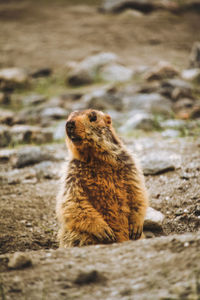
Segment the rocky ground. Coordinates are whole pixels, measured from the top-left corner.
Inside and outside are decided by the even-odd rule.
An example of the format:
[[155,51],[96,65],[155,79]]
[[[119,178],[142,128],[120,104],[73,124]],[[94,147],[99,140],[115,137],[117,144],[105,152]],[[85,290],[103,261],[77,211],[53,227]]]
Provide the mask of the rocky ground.
[[[72,4],[68,1],[49,2],[15,1],[0,1],[0,36],[0,189],[0,295],[1,299],[138,299],[200,299],[200,179],[200,45],[198,39],[200,35],[199,1],[170,1],[163,6],[163,1],[142,1],[143,5],[138,5],[139,1],[109,1]],[[59,185],[60,170],[68,154],[64,143],[66,118],[72,110],[94,108],[108,112],[118,133],[127,145],[140,159],[150,197],[150,207],[146,217],[144,229],[147,239],[106,246],[102,245],[73,249],[58,249],[56,237],[58,227],[55,215],[55,200]]]

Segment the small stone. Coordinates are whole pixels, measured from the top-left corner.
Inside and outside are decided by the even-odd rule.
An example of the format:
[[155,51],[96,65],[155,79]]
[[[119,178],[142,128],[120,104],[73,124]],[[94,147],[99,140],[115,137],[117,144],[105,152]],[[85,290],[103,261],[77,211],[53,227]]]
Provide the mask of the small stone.
[[8,267],[11,269],[21,269],[29,267],[32,265],[32,261],[30,257],[26,254],[24,253],[16,252],[9,258]]
[[45,77],[51,76],[50,75],[52,74],[52,70],[53,69],[49,68],[45,67],[47,68],[42,68],[35,71],[30,75],[34,78]]
[[144,228],[145,230],[156,231],[162,231],[162,224],[164,220],[165,216],[160,212],[150,207],[148,207],[144,222]]
[[14,120],[15,113],[9,110],[6,110],[0,109],[0,123],[3,124],[9,125],[9,126],[13,124],[13,120]]
[[93,271],[85,272],[80,272],[77,277],[74,281],[74,283],[81,285],[91,284],[92,283],[96,283],[100,282],[105,281],[106,278],[97,271],[95,270],[91,270]]
[[0,161],[8,161],[16,152],[16,150],[12,149],[3,149],[1,150],[0,151]]

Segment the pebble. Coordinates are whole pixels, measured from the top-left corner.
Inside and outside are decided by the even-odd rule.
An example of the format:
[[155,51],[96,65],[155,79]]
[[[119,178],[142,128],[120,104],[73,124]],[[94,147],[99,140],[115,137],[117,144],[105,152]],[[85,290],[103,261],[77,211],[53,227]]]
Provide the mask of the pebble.
[[148,231],[162,231],[162,224],[164,220],[165,216],[160,212],[148,206],[146,216],[144,222],[144,229]]
[[16,252],[9,258],[8,267],[11,269],[21,269],[29,267],[32,265],[32,261],[30,257],[26,254],[24,253]]

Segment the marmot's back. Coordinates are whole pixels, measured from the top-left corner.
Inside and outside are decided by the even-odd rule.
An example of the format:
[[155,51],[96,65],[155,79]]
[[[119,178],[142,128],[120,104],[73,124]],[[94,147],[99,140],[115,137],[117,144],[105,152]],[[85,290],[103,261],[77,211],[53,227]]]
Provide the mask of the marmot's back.
[[61,246],[71,246],[104,243],[120,242],[131,239],[139,239],[142,233],[144,217],[148,201],[144,184],[143,178],[133,159],[119,139],[116,135],[111,124],[111,118],[101,112],[93,110],[87,110],[82,112],[75,112],[70,115],[66,124],[67,144],[72,156],[67,168],[65,171],[65,176],[62,189],[58,196],[57,213],[61,226],[59,237]]

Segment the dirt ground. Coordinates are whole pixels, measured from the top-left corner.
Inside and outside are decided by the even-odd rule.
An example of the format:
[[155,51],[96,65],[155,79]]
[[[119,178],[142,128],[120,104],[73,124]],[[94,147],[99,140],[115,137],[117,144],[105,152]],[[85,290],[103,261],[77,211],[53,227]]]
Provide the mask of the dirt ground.
[[[168,151],[180,155],[180,164],[177,169],[160,175],[146,176],[146,183],[149,191],[152,207],[160,211],[166,216],[163,226],[163,232],[154,233],[158,237],[141,241],[124,243],[123,245],[100,246],[62,250],[58,248],[56,236],[58,227],[55,215],[55,200],[59,186],[59,170],[64,161],[52,162],[52,168],[58,171],[57,176],[37,177],[34,172],[36,166],[26,167],[18,172],[13,181],[8,177],[14,170],[10,162],[1,162],[0,167],[0,291],[0,299],[102,299],[157,300],[178,299],[200,300],[199,246],[200,210],[200,141],[191,137],[184,138],[166,139],[151,136],[146,139],[128,140],[128,147],[136,152],[141,159],[151,151]],[[181,68],[187,67],[192,44],[200,38],[200,21],[199,14],[193,12],[176,15],[166,12],[157,12],[147,15],[129,11],[116,15],[98,14],[96,2],[92,5],[73,5],[68,1],[0,1],[0,67],[16,66],[26,68],[30,71],[45,67],[53,68],[56,72],[62,68],[67,61],[80,60],[88,55],[104,51],[117,53],[124,64],[133,67],[144,65],[152,65],[161,60],[168,61]],[[33,266],[24,270],[10,270],[7,266],[8,259],[12,253],[17,251],[22,251],[29,254],[33,261]],[[62,150],[63,156],[68,155],[64,145],[54,143],[54,151]],[[24,181],[24,173],[28,174]]]
[[[193,42],[199,39],[200,33],[200,25],[199,14],[189,12],[179,15],[172,14],[168,12],[157,12],[147,15],[139,13],[125,12],[118,15],[109,15],[97,13],[97,5],[72,5],[73,1],[0,1],[0,66],[4,67],[11,66],[25,67],[29,69],[34,68],[45,67],[62,68],[67,61],[82,59],[89,55],[103,51],[110,51],[118,54],[124,64],[132,66],[149,65],[155,64],[160,60],[169,61],[181,67],[188,67],[188,58]],[[74,3],[79,3],[82,1],[74,1]]]

